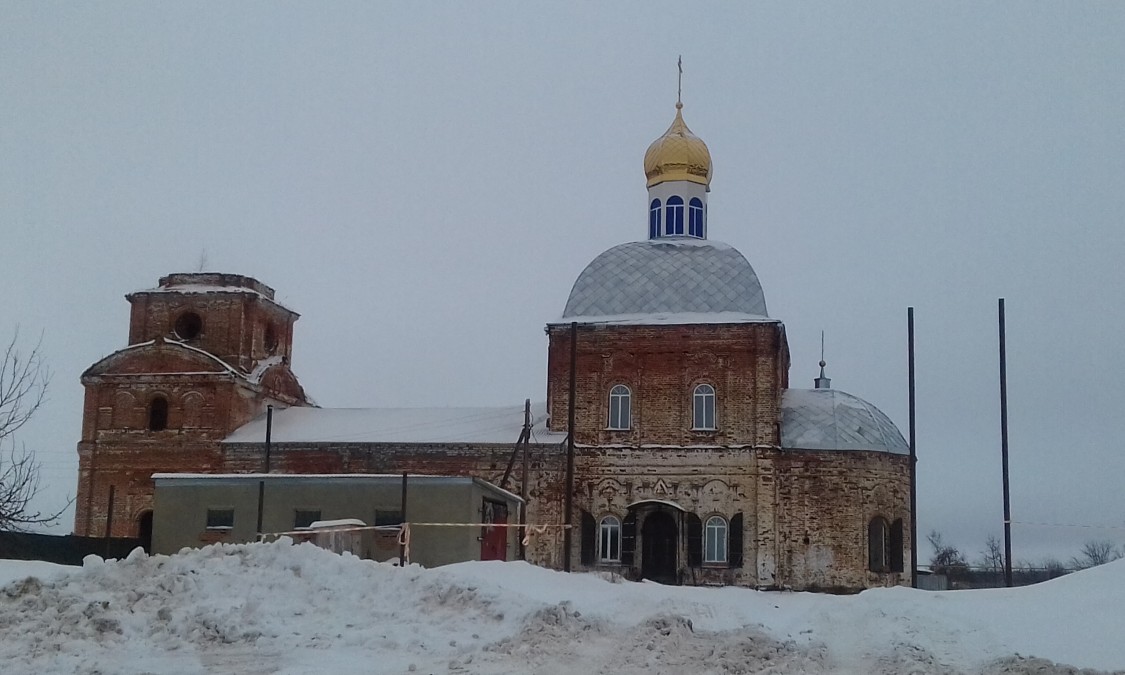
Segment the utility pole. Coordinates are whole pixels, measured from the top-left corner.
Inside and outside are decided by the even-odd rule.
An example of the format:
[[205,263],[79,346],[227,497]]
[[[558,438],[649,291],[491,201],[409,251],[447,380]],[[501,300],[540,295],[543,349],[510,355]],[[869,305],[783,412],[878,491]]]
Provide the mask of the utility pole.
[[908,307],[908,382],[909,412],[910,491],[910,506],[911,560],[911,588],[917,588],[918,554],[917,507],[917,464],[916,431],[915,366],[914,307]]
[[[264,460],[265,466],[265,474],[270,473],[271,463],[272,420],[273,414],[273,405],[267,405]],[[265,479],[261,478],[259,482],[256,531],[259,536],[262,534],[263,526],[264,498],[264,493]]]
[[525,399],[523,443],[521,482],[521,490],[520,495],[523,501],[521,505],[520,518],[521,527],[519,531],[519,556],[520,560],[526,560],[526,545],[528,520],[527,515],[529,489],[528,485],[529,477],[529,443],[531,427],[530,399]]
[[1000,378],[1001,436],[1002,448],[1003,496],[1005,553],[1004,566],[1005,586],[1011,588],[1013,584],[1011,558],[1011,526],[1009,474],[1007,407],[1006,360],[1005,301],[1002,297],[998,301]]
[[568,416],[567,459],[564,510],[564,571],[571,572],[572,544],[572,520],[574,481],[574,461],[576,389],[577,370],[576,366],[577,356],[577,322],[571,322],[570,333],[570,358]]

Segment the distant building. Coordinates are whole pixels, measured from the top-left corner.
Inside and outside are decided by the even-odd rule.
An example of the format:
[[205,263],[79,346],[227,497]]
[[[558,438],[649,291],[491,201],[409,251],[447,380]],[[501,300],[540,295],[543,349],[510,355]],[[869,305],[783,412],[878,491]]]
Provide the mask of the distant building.
[[[669,583],[734,584],[765,588],[845,590],[910,583],[909,449],[895,425],[871,403],[831,387],[822,367],[814,389],[789,388],[790,357],[783,323],[767,314],[764,291],[751,265],[736,249],[711,239],[707,203],[712,171],[709,149],[684,123],[679,102],[672,126],[650,146],[643,160],[648,190],[647,239],[615,246],[595,258],[578,277],[560,318],[548,324],[547,402],[533,413],[528,498],[530,523],[562,524],[571,355],[575,354],[575,469],[572,568],[610,570]],[[500,485],[523,425],[523,409],[337,410],[312,407],[289,369],[294,313],[273,302],[273,291],[253,279],[233,275],[183,274],[163,278],[159,288],[134,294],[130,346],[98,362],[82,378],[87,388],[76,529],[81,534],[143,535],[152,505],[153,472],[263,472],[266,404],[276,405],[271,470],[281,473],[413,473],[475,476]],[[532,535],[527,558],[540,564],[564,567],[561,530]],[[518,469],[505,485],[520,491]]]

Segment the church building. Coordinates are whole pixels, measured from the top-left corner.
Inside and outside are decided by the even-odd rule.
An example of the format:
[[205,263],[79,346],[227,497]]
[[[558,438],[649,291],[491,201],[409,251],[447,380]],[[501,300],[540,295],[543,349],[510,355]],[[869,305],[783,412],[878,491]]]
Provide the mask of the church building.
[[[128,346],[92,365],[81,377],[86,389],[75,532],[81,536],[151,536],[154,474],[214,473],[367,474],[405,473],[477,477],[526,496],[528,523],[555,527],[531,532],[525,558],[549,567],[605,571],[668,583],[843,591],[910,583],[910,456],[902,435],[886,415],[860,398],[831,387],[822,367],[813,389],[789,388],[790,359],[784,324],[768,314],[764,290],[752,266],[738,250],[712,238],[707,203],[713,171],[709,149],[687,126],[678,101],[674,121],[643,156],[648,208],[638,212],[638,233],[648,237],[612,247],[592,260],[579,275],[560,316],[548,324],[546,403],[533,406],[527,421],[522,404],[504,408],[328,409],[314,406],[290,369],[296,313],[276,302],[272,288],[245,276],[211,273],[168,275],[156,288],[127,295],[132,307]],[[526,426],[527,485],[511,463]],[[228,540],[229,531],[199,523],[199,544]],[[568,439],[573,445],[573,493],[566,495]],[[265,452],[266,406],[273,406],[269,460]],[[571,537],[562,530],[567,502],[571,502]],[[350,514],[371,523],[375,514]]]

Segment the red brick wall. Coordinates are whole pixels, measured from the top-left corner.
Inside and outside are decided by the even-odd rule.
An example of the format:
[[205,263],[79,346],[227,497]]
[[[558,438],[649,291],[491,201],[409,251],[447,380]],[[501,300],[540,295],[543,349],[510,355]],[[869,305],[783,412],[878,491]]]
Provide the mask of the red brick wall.
[[[778,543],[777,586],[807,589],[852,589],[910,583],[910,555],[909,456],[875,452],[846,451],[828,452],[785,451],[762,453],[773,466],[776,539]],[[867,524],[876,516],[883,516],[889,523],[901,518],[903,522],[904,574],[875,573],[868,570]]]
[[[147,292],[141,291],[128,296],[132,304],[129,344],[135,344],[162,337],[179,340],[174,330],[177,318],[188,311],[195,312],[203,319],[202,333],[189,343],[220,358],[233,366],[249,371],[260,361],[272,355],[282,355],[291,361],[293,325],[297,315],[256,295],[242,292],[214,293],[189,293]],[[266,332],[270,325],[277,344],[271,353],[266,344]]]
[[[663,326],[578,326],[576,442],[587,444],[734,445],[779,444],[780,393],[788,384],[788,349],[781,323]],[[570,326],[549,326],[548,393],[552,430],[566,431],[570,359]],[[692,396],[695,385],[709,383],[716,389],[717,431],[692,431]],[[615,384],[625,384],[632,390],[632,430],[608,431],[608,393]]]

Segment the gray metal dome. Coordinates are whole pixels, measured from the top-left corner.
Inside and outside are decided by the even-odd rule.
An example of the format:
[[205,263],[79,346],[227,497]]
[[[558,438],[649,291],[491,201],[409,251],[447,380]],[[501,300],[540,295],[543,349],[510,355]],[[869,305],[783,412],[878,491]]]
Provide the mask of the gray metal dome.
[[858,450],[888,452],[894,454],[909,454],[909,446],[893,422],[878,408],[858,397],[836,389],[788,389],[782,395],[782,414],[781,445],[783,449],[810,450]]
[[690,238],[663,238],[654,240],[626,243],[607,250],[595,258],[578,277],[569,296],[562,319],[666,314],[687,315],[711,315],[722,312],[766,318],[767,314],[764,294],[756,273],[738,250],[720,242]]

